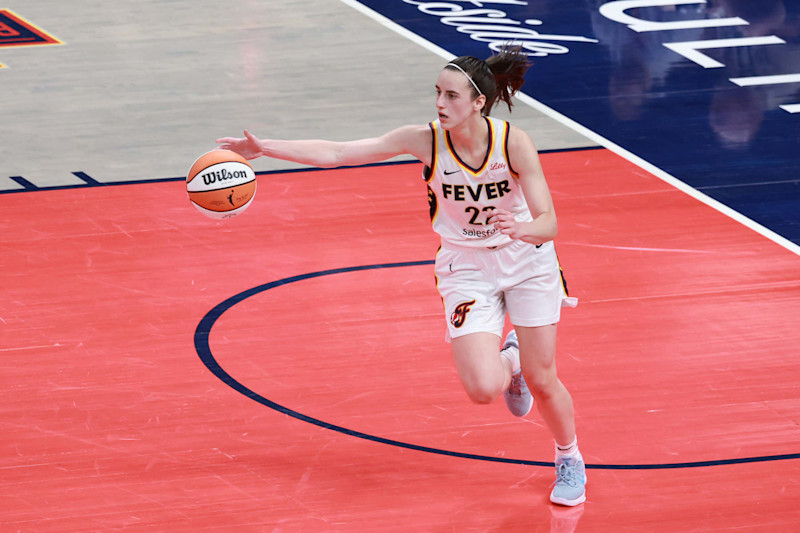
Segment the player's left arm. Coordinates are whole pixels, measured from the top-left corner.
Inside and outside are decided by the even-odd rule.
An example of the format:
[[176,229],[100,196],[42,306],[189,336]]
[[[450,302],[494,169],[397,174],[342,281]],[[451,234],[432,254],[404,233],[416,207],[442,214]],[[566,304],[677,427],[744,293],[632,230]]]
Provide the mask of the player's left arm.
[[499,209],[495,210],[491,220],[499,230],[515,239],[519,239],[534,244],[540,244],[554,239],[558,232],[558,227],[556,215],[548,184],[545,178],[537,150],[530,136],[522,130],[514,126],[510,126],[508,150],[509,164],[518,174],[519,183],[522,189],[533,218],[533,222],[519,222],[514,219],[513,214],[505,210]]

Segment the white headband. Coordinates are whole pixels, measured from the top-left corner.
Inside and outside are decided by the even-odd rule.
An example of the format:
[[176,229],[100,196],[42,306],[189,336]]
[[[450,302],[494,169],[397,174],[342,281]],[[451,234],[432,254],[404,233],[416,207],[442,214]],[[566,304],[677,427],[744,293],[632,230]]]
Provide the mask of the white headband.
[[483,95],[482,91],[479,89],[477,85],[469,74],[465,71],[458,65],[452,62],[445,65],[454,67],[465,75],[466,78],[468,79],[475,89],[479,94],[479,95]]

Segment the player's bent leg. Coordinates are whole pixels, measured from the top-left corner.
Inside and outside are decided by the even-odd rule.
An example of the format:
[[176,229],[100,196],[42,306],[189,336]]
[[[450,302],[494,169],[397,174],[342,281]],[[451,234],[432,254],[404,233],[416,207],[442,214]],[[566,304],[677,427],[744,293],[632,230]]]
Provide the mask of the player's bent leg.
[[480,332],[469,334],[452,339],[451,346],[456,368],[464,389],[471,400],[476,403],[483,404],[491,403],[508,387],[511,377],[511,369],[507,360],[499,356],[500,346],[500,337],[492,333]]

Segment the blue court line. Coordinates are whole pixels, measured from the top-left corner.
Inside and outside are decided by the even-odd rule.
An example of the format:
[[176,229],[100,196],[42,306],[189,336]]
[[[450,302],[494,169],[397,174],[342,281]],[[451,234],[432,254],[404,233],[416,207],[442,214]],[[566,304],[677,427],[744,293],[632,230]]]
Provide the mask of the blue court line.
[[[82,180],[85,184],[74,184],[38,187],[21,176],[13,176],[9,178],[25,188],[21,189],[0,190],[0,194],[7,194],[72,189],[84,189],[88,187],[146,184],[153,183],[185,181],[186,177],[154,178],[146,178],[139,180],[134,180],[107,182],[101,182],[81,171],[76,171],[71,173]],[[410,164],[418,164],[419,160],[405,160],[403,161],[389,161],[356,166],[344,166],[332,168],[309,167],[305,168],[296,168],[255,172],[256,176],[306,172],[375,167]],[[598,146],[545,150],[539,150],[540,154],[593,150],[601,150],[605,148]]]
[[72,173],[72,174],[84,181],[87,185],[96,186],[102,186],[107,185],[96,180],[84,172],[80,171],[76,171]]
[[0,192],[28,192],[38,190],[40,189],[38,187],[21,176],[12,176],[9,178],[20,185],[25,189],[21,190],[1,191]]
[[[269,408],[307,423],[347,435],[387,445],[440,455],[474,460],[534,466],[554,466],[553,462],[498,457],[464,453],[413,444],[372,435],[329,423],[309,416],[276,403],[253,391],[240,383],[223,369],[214,357],[209,344],[209,337],[212,327],[225,311],[248,298],[271,289],[300,281],[336,274],[379,269],[433,265],[434,260],[391,263],[338,268],[298,275],[285,278],[254,287],[231,297],[217,305],[202,318],[196,329],[194,337],[195,349],[205,366],[221,381],[243,395]],[[800,459],[800,453],[690,462],[650,464],[587,464],[586,468],[602,470],[657,470],[716,466],[796,459]]]

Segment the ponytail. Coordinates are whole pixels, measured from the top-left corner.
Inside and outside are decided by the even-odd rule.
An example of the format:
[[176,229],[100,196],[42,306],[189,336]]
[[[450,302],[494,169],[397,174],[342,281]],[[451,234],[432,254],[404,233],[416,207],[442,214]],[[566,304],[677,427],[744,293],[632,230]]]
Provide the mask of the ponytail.
[[487,116],[499,99],[505,102],[510,112],[513,105],[512,98],[524,85],[524,75],[532,63],[528,60],[528,56],[522,52],[522,48],[506,46],[499,53],[489,58],[486,62],[495,78],[496,88],[496,95],[491,105],[487,104]]
[[481,94],[486,95],[486,103],[482,112],[487,117],[499,99],[506,103],[510,112],[513,105],[512,98],[523,86],[525,73],[531,64],[520,46],[505,45],[496,56],[495,55],[484,61],[471,56],[462,56],[453,60],[445,67],[453,70],[458,70],[465,74],[473,85],[473,98],[477,98]]

